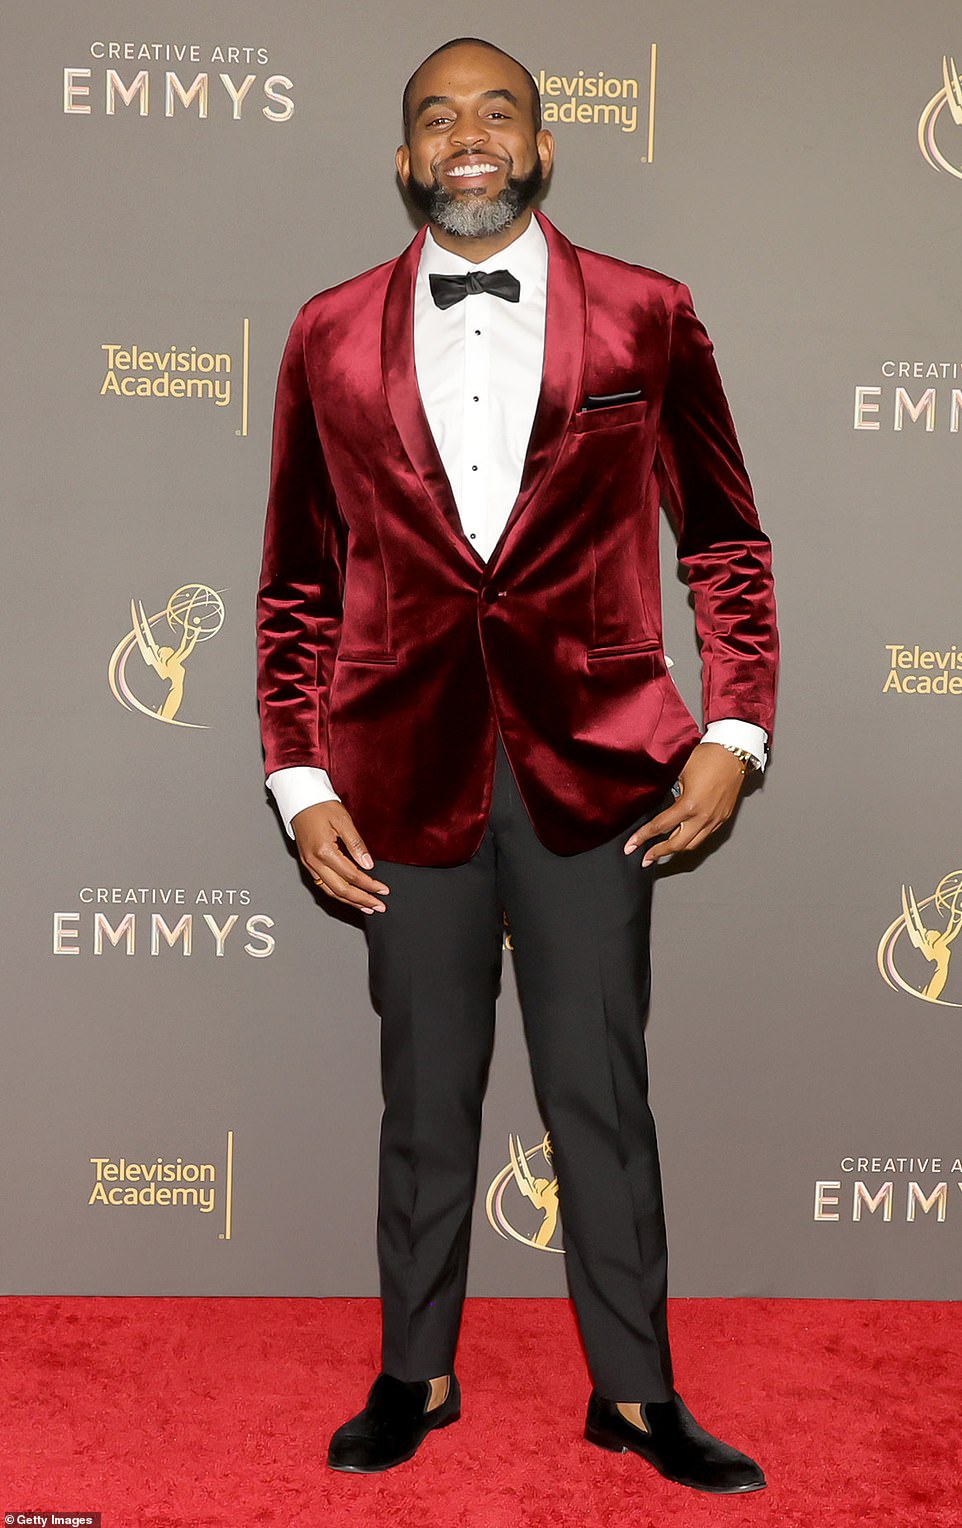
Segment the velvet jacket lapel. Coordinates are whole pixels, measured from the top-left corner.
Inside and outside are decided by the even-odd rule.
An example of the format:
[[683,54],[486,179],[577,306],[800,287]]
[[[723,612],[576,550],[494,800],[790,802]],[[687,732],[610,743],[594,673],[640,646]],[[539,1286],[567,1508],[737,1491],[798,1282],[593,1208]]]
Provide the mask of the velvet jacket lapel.
[[518,494],[495,548],[486,562],[463,532],[454,496],[430,429],[417,385],[414,355],[413,326],[415,283],[426,227],[422,228],[398,258],[386,292],[381,328],[381,368],[388,404],[403,445],[430,502],[446,523],[461,551],[477,567],[490,575],[555,457],[581,393],[585,341],[586,305],[584,285],[575,249],[540,211],[535,211],[548,245],[548,262],[545,349],[542,383]]

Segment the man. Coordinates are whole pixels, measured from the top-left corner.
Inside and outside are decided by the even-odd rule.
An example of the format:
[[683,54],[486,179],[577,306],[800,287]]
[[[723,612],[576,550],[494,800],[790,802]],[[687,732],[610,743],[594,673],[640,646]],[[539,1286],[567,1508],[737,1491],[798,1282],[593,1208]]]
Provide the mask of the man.
[[[373,1001],[381,1017],[383,1090],[378,1221],[383,1363],[362,1411],[333,1434],[327,1462],[335,1469],[378,1472],[411,1457],[428,1433],[460,1416],[455,1357],[506,913],[535,1088],[553,1141],[569,1280],[593,1382],[585,1436],[603,1448],[639,1454],[669,1478],[714,1493],[754,1490],[766,1483],[757,1463],[700,1429],[674,1389],[666,1320],[666,1252],[661,1187],[644,1051],[651,876],[655,862],[699,846],[734,811],[747,768],[763,765],[773,716],[777,647],[770,559],[711,349],[686,286],[658,273],[573,246],[532,203],[551,167],[554,148],[529,71],[490,43],[456,38],[421,63],[404,90],[405,141],[395,156],[400,181],[428,221],[400,256],[308,300],[295,318],[280,367],[258,616],[259,698],[268,782],[303,863],[326,895],[364,913]],[[663,499],[675,517],[703,650],[704,737],[668,676],[661,641],[657,512]]]

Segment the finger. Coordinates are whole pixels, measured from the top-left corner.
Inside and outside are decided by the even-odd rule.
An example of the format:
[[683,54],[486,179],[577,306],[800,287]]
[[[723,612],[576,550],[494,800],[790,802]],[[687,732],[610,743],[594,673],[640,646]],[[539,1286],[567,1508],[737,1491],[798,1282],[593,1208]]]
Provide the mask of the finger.
[[344,880],[357,887],[362,888],[370,892],[385,893],[389,892],[389,887],[379,880],[368,875],[362,870],[341,850],[335,841],[315,848],[315,855],[321,862],[322,866],[328,866]]
[[625,852],[629,853],[651,839],[667,833],[673,833],[678,826],[687,819],[690,814],[688,806],[683,806],[679,801],[641,826],[632,833],[625,845]]
[[308,868],[316,884],[328,894],[348,905],[355,907],[367,913],[387,911],[385,904],[362,889],[353,886],[328,865],[321,861],[315,866],[308,864]]
[[350,815],[346,809],[341,813],[335,814],[332,819],[337,832],[349,854],[366,869],[373,869],[374,860],[369,851]]
[[642,864],[643,868],[675,853],[683,851],[687,846],[695,829],[686,825],[680,825],[677,831],[665,840],[649,845],[643,854]]
[[653,845],[646,851],[642,863],[643,867],[679,852],[687,852],[698,846],[708,838],[720,824],[718,820],[712,819],[706,823],[702,821],[694,821],[686,825],[666,843]]
[[386,885],[362,872],[333,843],[301,848],[300,855],[303,864],[316,881],[319,874],[331,884],[335,879],[340,883],[349,883],[360,891],[364,891],[372,895],[386,894],[390,891]]

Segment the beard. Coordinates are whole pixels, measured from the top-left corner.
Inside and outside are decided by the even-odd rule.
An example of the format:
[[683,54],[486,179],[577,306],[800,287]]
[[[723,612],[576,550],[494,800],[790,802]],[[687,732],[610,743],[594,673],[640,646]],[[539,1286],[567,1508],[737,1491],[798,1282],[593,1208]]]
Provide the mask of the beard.
[[503,233],[532,202],[544,184],[544,175],[540,159],[536,158],[534,168],[525,176],[508,176],[505,187],[493,198],[482,195],[458,196],[446,190],[435,176],[430,184],[419,182],[412,172],[406,189],[414,206],[430,220],[452,235],[467,238],[482,238]]

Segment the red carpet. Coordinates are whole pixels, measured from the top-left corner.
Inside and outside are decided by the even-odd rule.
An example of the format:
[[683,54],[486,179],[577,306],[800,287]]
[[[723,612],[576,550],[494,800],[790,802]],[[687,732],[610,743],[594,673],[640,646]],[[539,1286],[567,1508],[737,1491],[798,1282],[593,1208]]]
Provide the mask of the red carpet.
[[43,1509],[101,1512],[104,1528],[507,1528],[654,1528],[664,1525],[785,1525],[794,1528],[962,1525],[962,1307],[955,1304],[771,1300],[674,1300],[670,1313],[679,1389],[701,1422],[757,1457],[769,1475],[769,1489],[742,1499],[706,1497],[664,1481],[638,1459],[601,1452],[581,1440],[587,1381],[569,1307],[565,1301],[473,1300],[467,1304],[459,1360],[464,1401],[462,1421],[427,1440],[415,1459],[380,1477],[349,1477],[325,1470],[323,1456],[330,1431],[360,1406],[377,1366],[378,1306],[371,1300],[7,1297],[2,1303],[0,1457],[0,1515]]

